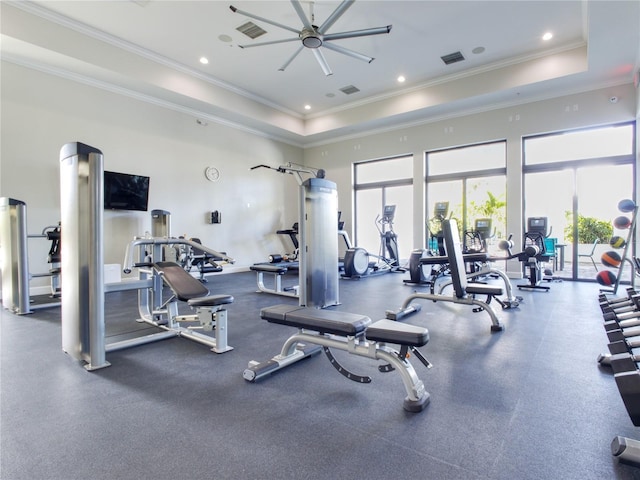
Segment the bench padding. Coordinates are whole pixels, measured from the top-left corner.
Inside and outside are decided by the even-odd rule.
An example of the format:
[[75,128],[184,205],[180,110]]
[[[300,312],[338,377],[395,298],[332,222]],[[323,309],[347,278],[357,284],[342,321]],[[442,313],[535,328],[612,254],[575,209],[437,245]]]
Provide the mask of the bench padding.
[[471,294],[498,296],[503,294],[503,290],[501,287],[497,286],[490,285],[478,283],[468,283],[466,289],[466,293]]
[[255,264],[250,266],[250,270],[260,272],[272,273],[282,275],[286,273],[288,269],[287,267],[273,264]]
[[191,299],[187,302],[189,306],[194,307],[216,306],[220,305],[229,304],[234,302],[234,297],[231,295],[226,295],[222,294],[220,295],[213,295],[204,297],[200,297]]
[[179,265],[173,262],[158,262],[153,265],[162,275],[164,280],[170,287],[176,295],[179,300],[186,302],[191,299],[208,296],[210,291],[189,274]]
[[275,323],[293,327],[317,331],[317,332],[342,336],[359,336],[371,322],[370,318],[363,315],[334,311],[288,305],[276,305],[261,309],[261,317],[271,323]]
[[418,347],[425,345],[429,340],[429,334],[426,328],[411,325],[384,319],[378,321],[367,327],[365,335],[368,340]]
[[[450,262],[449,256],[427,256],[419,258],[419,263],[422,265],[435,265],[446,264]],[[487,262],[489,258],[488,254],[484,253],[474,253],[470,254],[462,254],[464,263],[475,262]]]

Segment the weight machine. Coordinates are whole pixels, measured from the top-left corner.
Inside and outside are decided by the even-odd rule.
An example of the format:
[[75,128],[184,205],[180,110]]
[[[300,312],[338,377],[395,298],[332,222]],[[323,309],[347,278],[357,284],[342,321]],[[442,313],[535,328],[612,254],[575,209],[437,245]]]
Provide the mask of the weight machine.
[[[232,349],[227,344],[227,319],[225,305],[234,302],[231,295],[208,295],[208,290],[175,262],[162,262],[163,246],[181,244],[201,248],[214,256],[222,254],[185,239],[146,237],[136,239],[128,246],[124,264],[125,274],[135,267],[139,269],[138,280],[108,284],[104,282],[103,189],[103,155],[98,149],[78,142],[63,145],[60,154],[61,220],[65,233],[62,239],[62,301],[61,305],[62,349],[73,358],[86,363],[85,369],[92,370],[108,367],[105,353],[179,336],[210,346],[218,354]],[[139,321],[155,326],[159,331],[148,335],[118,342],[107,344],[105,332],[105,293],[137,289],[138,297]],[[185,301],[196,311],[196,315],[178,315],[177,300]],[[180,325],[185,322],[199,322],[202,330],[214,332],[216,338],[200,333]],[[175,293],[167,299],[163,299],[163,282]],[[134,250],[139,252],[138,259],[134,260]],[[232,264],[234,259],[225,256]]]
[[[44,227],[40,234],[27,234],[27,207],[25,202],[12,198],[0,197],[0,265],[2,280],[2,304],[4,308],[19,315],[33,313],[34,310],[59,306],[61,270],[60,238],[61,234],[61,225],[50,226]],[[48,253],[47,262],[50,266],[49,271],[45,273],[31,273],[29,270],[28,239],[46,239],[52,243]],[[30,279],[40,277],[50,277],[50,301],[40,302],[34,302],[30,295]]]
[[[338,206],[337,187],[335,183],[325,179],[325,170],[296,165],[290,162],[277,168],[262,164],[249,168],[253,170],[263,168],[274,170],[280,173],[293,175],[299,187],[299,207],[298,234],[299,238],[298,275],[299,284],[295,293],[287,292],[288,296],[298,296],[300,306],[322,308],[338,305],[338,286],[339,282],[338,269]],[[280,279],[280,270],[268,264],[262,266],[258,264],[251,267],[258,274],[258,284],[264,285],[262,281],[265,274],[273,275],[278,283]],[[260,290],[278,294],[286,294],[282,287],[278,286],[272,290],[260,288]],[[303,175],[311,177],[305,179]]]

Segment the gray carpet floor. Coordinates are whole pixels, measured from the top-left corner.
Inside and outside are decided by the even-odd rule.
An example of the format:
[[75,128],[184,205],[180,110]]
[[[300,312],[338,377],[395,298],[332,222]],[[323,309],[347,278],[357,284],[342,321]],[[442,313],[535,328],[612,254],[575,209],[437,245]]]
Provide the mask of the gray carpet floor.
[[[1,312],[1,452],[0,477],[5,480],[138,479],[416,479],[640,479],[640,469],[621,464],[610,453],[610,441],[617,435],[640,437],[629,419],[610,372],[596,364],[597,355],[608,348],[597,303],[598,285],[590,283],[552,283],[550,292],[516,291],[525,298],[518,309],[497,311],[506,329],[491,334],[489,316],[463,305],[422,301],[423,310],[405,321],[429,328],[431,341],[420,349],[434,365],[429,371],[414,359],[414,367],[431,395],[431,403],[422,413],[408,413],[401,408],[405,393],[398,374],[377,372],[378,362],[340,352],[334,354],[350,370],[373,377],[371,384],[356,384],[339,375],[323,355],[315,356],[253,384],[241,377],[249,360],[266,360],[276,354],[293,329],[259,319],[259,308],[280,303],[297,304],[293,299],[257,292],[253,272],[208,277],[210,292],[233,294],[236,302],[229,306],[229,343],[235,350],[217,356],[203,345],[177,338],[107,354],[111,367],[89,372],[61,350],[60,310],[53,308],[22,316]],[[400,273],[340,282],[340,310],[368,315],[375,321],[388,309],[396,309],[415,288],[403,285]],[[111,341],[124,334],[138,336],[136,297],[130,291],[106,295],[107,333]]]

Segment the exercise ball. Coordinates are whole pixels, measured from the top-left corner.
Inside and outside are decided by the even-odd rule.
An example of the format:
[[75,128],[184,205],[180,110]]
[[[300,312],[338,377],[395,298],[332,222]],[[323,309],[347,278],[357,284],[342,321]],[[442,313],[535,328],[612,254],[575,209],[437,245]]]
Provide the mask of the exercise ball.
[[622,261],[621,257],[617,252],[613,251],[608,251],[602,254],[601,259],[602,264],[608,267],[617,268],[619,267]]
[[631,224],[631,220],[628,217],[624,216],[619,216],[614,219],[613,224],[615,228],[621,229],[625,229],[629,228]]
[[601,285],[605,286],[609,286],[614,285],[617,279],[616,275],[611,272],[607,270],[606,270],[599,272],[596,277],[597,282]]
[[618,207],[619,211],[627,213],[627,212],[631,212],[635,209],[636,205],[634,201],[630,199],[623,199],[618,203]]
[[617,248],[617,249],[625,247],[626,243],[625,239],[620,236],[612,236],[609,243],[613,248]]

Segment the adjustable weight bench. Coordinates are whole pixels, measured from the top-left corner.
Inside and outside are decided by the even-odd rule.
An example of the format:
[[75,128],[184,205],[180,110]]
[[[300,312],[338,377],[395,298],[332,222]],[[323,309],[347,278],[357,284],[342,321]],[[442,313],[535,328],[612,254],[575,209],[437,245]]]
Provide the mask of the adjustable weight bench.
[[[227,342],[227,311],[224,306],[233,302],[234,298],[230,295],[210,295],[208,290],[203,284],[188,273],[178,264],[173,262],[155,262],[153,267],[166,285],[172,290],[173,294],[165,303],[167,310],[167,324],[158,323],[156,326],[174,331],[179,335],[212,347],[211,350],[217,353],[223,353],[233,349]],[[177,300],[185,302],[197,312],[193,315],[178,315]],[[201,326],[184,328],[178,325],[183,322],[199,322]],[[214,333],[214,340],[211,336],[192,331],[196,328]]]
[[[426,344],[430,338],[427,329],[385,320],[380,320],[372,324],[369,317],[357,314],[288,305],[277,305],[261,309],[261,317],[271,323],[298,328],[298,332],[285,341],[280,354],[267,361],[260,363],[252,361],[243,373],[243,379],[253,382],[265,376],[319,352],[322,348],[333,366],[345,377],[359,383],[371,383],[371,377],[354,374],[338,363],[330,349],[342,350],[352,354],[377,360],[383,360],[387,363],[378,367],[380,372],[396,371],[401,375],[407,395],[403,405],[405,410],[412,412],[422,411],[430,401],[429,395],[408,359],[410,352],[428,368],[432,366],[417,348]],[[399,351],[387,346],[387,343],[400,345]]]
[[[490,303],[492,297],[500,304],[503,309],[515,308],[519,306],[522,297],[514,296],[511,283],[506,274],[500,270],[489,266],[489,263],[498,260],[502,260],[504,258],[492,257],[485,253],[474,253],[466,254],[462,253],[464,264],[479,264],[483,265],[479,269],[472,272],[465,272],[468,281],[473,282],[476,278],[488,275],[497,276],[504,282],[505,294],[504,298],[489,296],[486,303]],[[415,264],[410,271],[412,278],[403,281],[409,285],[429,285],[431,294],[436,294],[436,285],[439,279],[445,277],[445,272],[449,270],[449,256],[423,256],[411,260]],[[421,276],[420,270],[424,266],[432,265],[432,277],[429,281],[416,278]],[[453,284],[453,280],[449,278],[438,284],[438,294],[442,294],[445,288]],[[436,265],[440,268],[435,269]]]
[[456,220],[444,220],[442,224],[452,283],[454,290],[454,296],[441,294],[425,293],[414,293],[406,298],[398,311],[386,311],[386,318],[397,321],[410,314],[420,310],[420,306],[410,303],[416,299],[425,299],[435,301],[443,301],[476,306],[475,312],[486,311],[492,320],[491,332],[500,331],[504,328],[488,301],[484,302],[474,297],[478,295],[486,296],[490,299],[502,295],[504,290],[500,287],[478,283],[469,282],[466,275]]

